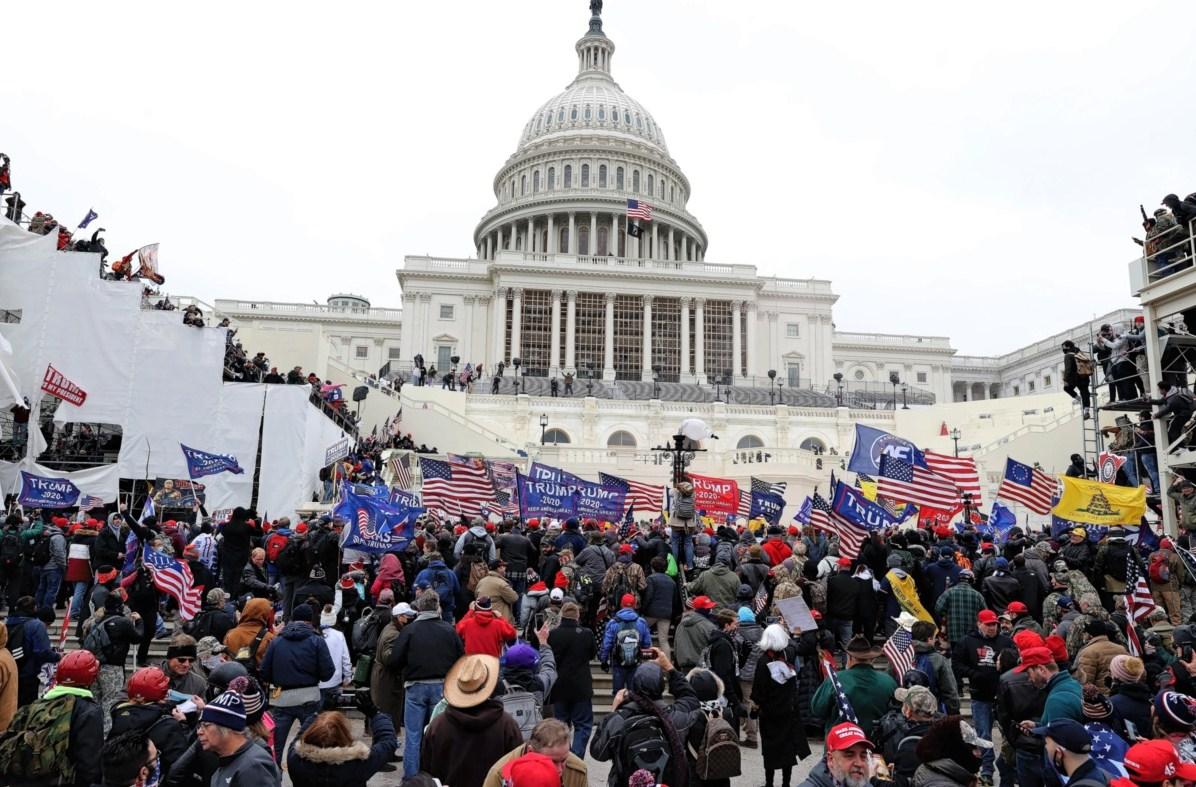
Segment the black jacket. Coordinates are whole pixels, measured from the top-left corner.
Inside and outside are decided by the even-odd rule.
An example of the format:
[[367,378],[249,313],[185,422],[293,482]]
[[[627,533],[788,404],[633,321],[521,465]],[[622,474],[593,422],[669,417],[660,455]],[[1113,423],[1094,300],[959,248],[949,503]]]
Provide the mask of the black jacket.
[[1130,684],[1116,683],[1110,696],[1110,700],[1116,712],[1124,722],[1132,723],[1135,727],[1138,734],[1144,736],[1149,736],[1149,732],[1152,728],[1151,717],[1151,710],[1153,694],[1150,688],[1144,683],[1134,683]]
[[95,625],[103,625],[112,644],[107,655],[103,655],[100,660],[102,664],[122,665],[126,664],[130,647],[141,643],[145,635],[145,620],[139,620],[135,622],[123,615],[114,615],[108,612],[104,617],[96,621]]
[[652,573],[647,578],[647,587],[644,594],[641,612],[643,617],[648,618],[673,619],[677,606],[675,602],[679,597],[678,585],[669,575],[662,573]]
[[251,548],[251,538],[252,532],[246,520],[235,516],[222,526],[222,535],[221,550],[225,561],[231,562],[235,560],[247,559]]
[[857,615],[862,586],[849,572],[840,571],[831,576],[827,583],[827,617],[842,620],[854,620]]
[[992,701],[996,696],[1000,674],[997,668],[997,658],[1002,650],[1015,648],[1014,642],[1006,635],[999,633],[991,639],[983,637],[978,630],[974,629],[956,644],[952,657],[953,666],[958,676],[967,678],[972,699],[983,701]]
[[760,583],[764,581],[768,575],[769,567],[762,559],[750,559],[738,566],[737,573],[742,582],[750,586],[755,593],[759,590]]
[[109,737],[131,730],[138,730],[144,733],[154,742],[161,758],[161,769],[163,774],[167,774],[174,763],[178,761],[189,745],[186,727],[171,716],[169,708],[161,704],[139,704],[124,702],[114,707],[111,713],[112,719],[111,731]]
[[1003,614],[1007,606],[1012,602],[1020,599],[1022,590],[1020,582],[1007,572],[994,574],[986,578],[982,585],[982,593],[989,607],[999,614]]
[[404,681],[428,680],[442,680],[456,661],[464,654],[464,646],[453,625],[442,620],[438,613],[423,613],[403,628],[394,644],[388,666],[401,674]]
[[710,635],[709,656],[710,670],[721,679],[724,685],[724,694],[729,704],[733,706],[739,703],[742,699],[738,676],[738,664],[736,648],[730,637],[723,630],[717,630]]
[[241,575],[241,593],[250,592],[254,597],[267,598],[273,598],[274,590],[269,583],[265,565],[257,566],[251,560],[246,563]]
[[551,698],[553,702],[576,702],[590,699],[593,694],[590,663],[597,653],[597,644],[592,630],[578,625],[577,621],[562,617],[558,627],[549,633],[548,642],[556,661],[558,677],[552,689]]
[[525,572],[528,567],[536,564],[538,558],[535,548],[527,537],[521,533],[512,532],[500,535],[495,542],[501,559],[507,563],[508,576],[513,576],[518,573]]
[[124,554],[124,538],[119,538],[110,528],[104,525],[97,536],[91,552],[93,567],[106,566],[117,568],[123,566]]
[[191,621],[184,625],[184,630],[189,634],[197,639],[207,636],[214,636],[219,642],[223,642],[226,634],[237,625],[233,615],[227,612],[225,608],[210,605],[206,603],[199,614]]
[[1031,752],[1041,752],[1044,746],[1043,738],[1022,733],[1019,723],[1024,720],[1036,720],[1041,718],[1047,693],[1036,688],[1025,673],[1020,673],[1010,670],[1000,676],[996,700],[996,717],[1005,738],[1017,750]]

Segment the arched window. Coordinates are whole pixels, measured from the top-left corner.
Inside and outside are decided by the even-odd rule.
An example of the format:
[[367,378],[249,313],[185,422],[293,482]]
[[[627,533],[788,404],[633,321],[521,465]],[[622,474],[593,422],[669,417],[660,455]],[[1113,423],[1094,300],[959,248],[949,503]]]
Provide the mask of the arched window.
[[676,203],[675,186],[670,186],[670,202]]
[[537,133],[540,132],[541,128],[541,120],[537,119],[535,130]]
[[647,194],[653,194],[655,190],[654,185],[654,177],[652,173],[647,174]]
[[543,122],[546,129],[550,126],[551,122],[551,111],[546,111],[543,117]]
[[607,441],[608,447],[637,447],[637,439],[629,432],[622,429],[611,434]]
[[589,243],[590,239],[588,226],[583,225],[578,228],[579,245],[577,253],[580,255],[587,255],[591,253]]
[[549,167],[547,177],[547,189],[550,191],[555,189],[555,167]]
[[598,111],[598,118],[600,121],[605,120],[606,115],[604,106],[599,106]]
[[526,194],[527,179],[526,175],[522,175],[520,182],[520,194],[522,195]]
[[533,193],[537,193],[540,188],[540,174],[538,170],[533,172]]
[[544,435],[544,443],[552,445],[567,444],[571,443],[571,439],[567,433],[561,429],[557,428],[547,429]]
[[638,193],[640,189],[640,173],[638,169],[633,171],[632,176],[632,192]]
[[558,124],[564,122],[565,111],[563,107],[561,107],[558,112],[557,119]]
[[591,106],[587,104],[584,109],[584,117],[587,121],[591,119],[592,115],[592,110]]
[[619,121],[619,112],[617,107],[612,107],[611,114],[612,121],[617,125]]
[[569,247],[569,242],[568,225],[561,227],[559,234],[559,250],[563,253],[568,253]]
[[607,168],[604,164],[599,166],[598,184],[600,188],[607,188]]
[[825,444],[820,439],[811,437],[806,439],[801,442],[800,447],[801,449],[811,451],[817,454],[821,454],[825,452],[826,448]]
[[589,175],[590,169],[588,164],[583,164],[581,167],[581,188],[589,188]]
[[662,201],[665,196],[665,178],[661,178],[659,186],[659,197]]
[[565,165],[563,172],[563,184],[564,188],[572,188],[572,169],[571,165]]
[[630,126],[632,122],[631,118],[631,114],[629,111],[625,110],[623,114],[624,122],[626,125]]
[[624,170],[621,166],[616,169],[616,188],[621,191],[624,190],[625,185],[624,176]]
[[570,117],[571,121],[576,121],[578,117],[578,110],[576,104],[571,108]]
[[597,246],[596,255],[603,256],[610,254],[609,245],[609,235],[608,228],[604,226],[599,226],[597,233]]
[[642,128],[642,123],[640,114],[636,113],[635,118],[636,128]]
[[736,448],[740,449],[759,448],[764,446],[762,439],[755,435],[745,435],[739,439]]

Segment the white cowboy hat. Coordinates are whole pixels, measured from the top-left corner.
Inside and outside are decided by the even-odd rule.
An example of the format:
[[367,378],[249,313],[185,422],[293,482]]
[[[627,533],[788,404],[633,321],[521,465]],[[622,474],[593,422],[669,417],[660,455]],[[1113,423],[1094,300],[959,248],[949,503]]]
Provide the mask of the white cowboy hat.
[[900,614],[892,619],[898,623],[900,627],[908,629],[912,627],[913,624],[919,622],[920,618],[906,611],[902,611]]

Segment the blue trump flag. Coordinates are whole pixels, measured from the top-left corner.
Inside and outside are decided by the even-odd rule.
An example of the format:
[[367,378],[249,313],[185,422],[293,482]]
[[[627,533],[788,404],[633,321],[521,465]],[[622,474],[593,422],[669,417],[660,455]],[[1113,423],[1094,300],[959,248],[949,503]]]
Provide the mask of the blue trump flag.
[[535,517],[568,518],[576,516],[577,506],[574,491],[570,485],[550,478],[532,478],[517,471],[516,485],[521,518]]
[[241,475],[244,471],[240,466],[236,458],[230,454],[215,454],[194,449],[180,443],[181,448],[188,466],[188,474],[191,479],[227,472]]
[[998,501],[993,500],[992,506],[987,525],[997,542],[1002,544],[1007,540],[1009,532],[1017,523],[1016,515],[1009,508]]
[[888,455],[908,463],[926,467],[925,457],[922,451],[912,442],[878,429],[857,423],[854,443],[848,467],[851,471],[875,476],[880,473],[879,463],[881,456]]
[[419,507],[421,502],[417,493],[404,490],[397,488],[390,490],[389,497],[390,504],[396,506]]
[[868,499],[862,491],[844,483],[839,483],[834,486],[834,491],[831,501],[831,507],[834,512],[850,522],[870,531],[896,527],[904,521],[904,517],[898,517],[882,506]]
[[378,554],[403,550],[413,536],[415,520],[425,512],[423,508],[392,504],[382,497],[357,494],[347,483],[342,488],[341,500],[334,510],[334,516],[346,522],[343,548]]
[[778,524],[785,504],[784,500],[780,495],[764,492],[752,492],[749,518],[763,517],[772,525]]
[[[626,506],[627,490],[617,485],[603,484],[589,481],[562,469],[539,463],[532,463],[529,473],[525,478],[530,481],[550,485],[555,484],[566,488],[567,494],[571,494],[574,500],[572,513],[568,516],[588,517],[613,522],[621,521]],[[548,493],[550,497],[562,497],[556,491]],[[530,514],[534,516],[555,516],[552,514]]]
[[809,524],[813,506],[813,502],[812,497],[807,496],[794,516],[794,520],[800,524],[805,525]]
[[21,506],[29,508],[68,508],[75,505],[80,495],[80,489],[67,479],[40,476],[21,470],[21,488],[18,501]]

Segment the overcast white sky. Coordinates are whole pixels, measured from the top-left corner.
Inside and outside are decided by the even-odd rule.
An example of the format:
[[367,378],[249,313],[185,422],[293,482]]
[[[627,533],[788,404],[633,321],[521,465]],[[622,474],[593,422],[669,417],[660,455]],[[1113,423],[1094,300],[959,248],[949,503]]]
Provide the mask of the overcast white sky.
[[[618,46],[612,68],[620,86],[652,111],[694,189],[689,207],[710,233],[708,260],[756,264],[763,275],[830,278],[839,297],[834,320],[842,330],[948,335],[961,353],[1003,353],[1116,307],[1134,305],[1126,282],[1139,201],[1151,211],[1166,192],[1196,192],[1195,2],[824,3],[606,0],[605,30]],[[474,223],[493,205],[492,180],[537,106],[565,87],[577,70],[573,44],[587,29],[587,0],[452,1],[435,3],[85,3],[4,5],[4,77],[0,79],[0,150],[13,157],[13,183],[33,209],[48,210],[73,225],[94,206],[115,255],[157,240],[168,291],[199,296],[321,302],[332,292],[358,292],[382,306],[401,303],[394,272],[404,254],[471,256]]]

